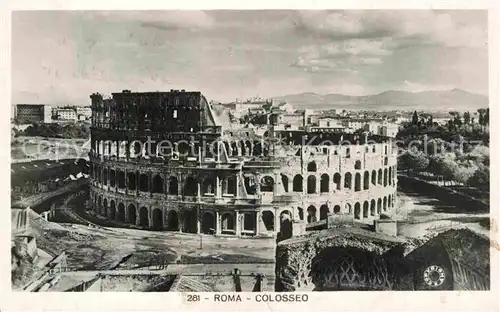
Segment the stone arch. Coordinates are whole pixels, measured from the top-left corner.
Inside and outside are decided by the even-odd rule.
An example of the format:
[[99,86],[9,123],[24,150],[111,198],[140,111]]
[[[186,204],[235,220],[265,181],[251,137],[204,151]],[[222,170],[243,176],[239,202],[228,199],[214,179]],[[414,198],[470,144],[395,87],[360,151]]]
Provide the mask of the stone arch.
[[136,217],[137,219],[136,213],[136,209],[135,205],[131,204],[128,207],[128,222],[135,225],[136,223]]
[[384,174],[383,183],[384,187],[387,186],[388,178],[388,174],[387,176],[388,172],[387,169],[384,169]]
[[143,227],[148,227],[149,225],[148,210],[149,209],[144,206],[140,208],[139,213],[139,225]]
[[383,211],[387,211],[387,198],[385,195],[383,198]]
[[341,177],[340,173],[335,173],[334,176],[333,180],[335,185],[336,185],[336,190],[341,190]]
[[363,185],[363,189],[366,190],[370,189],[369,188],[370,182],[369,173],[370,172],[366,171],[364,173]]
[[293,183],[293,191],[296,192],[302,192],[303,190],[303,179],[302,175],[298,174],[294,176]]
[[254,212],[246,212],[242,214],[243,219],[242,230],[246,231],[250,231],[255,232],[256,226],[256,213]]
[[238,156],[238,145],[236,141],[232,141],[231,144],[232,154],[230,155],[234,156]]
[[262,220],[267,231],[274,231],[275,229],[275,220],[274,213],[271,211],[267,210],[262,212]]
[[227,213],[223,213],[221,217],[221,226],[222,234],[234,234],[235,229],[235,225],[236,221],[234,216],[232,213],[226,212]]
[[179,217],[178,213],[174,210],[169,210],[167,214],[167,230],[172,231],[179,231]]
[[392,185],[392,167],[389,167],[388,172],[388,184],[391,185]]
[[246,141],[245,143],[246,153],[247,157],[248,156],[252,154],[253,147],[252,149],[252,143],[250,141]]
[[360,204],[361,203],[357,202],[354,207],[354,218],[359,220],[360,218],[361,220],[361,209]]
[[324,220],[328,218],[329,210],[328,206],[325,204],[320,207],[320,220]]
[[202,195],[211,195],[215,194],[215,179],[212,177],[206,177],[203,182],[202,187]]
[[108,216],[108,200],[105,198],[104,197],[103,204],[103,208],[101,212],[103,214],[101,215]]
[[325,173],[326,174],[322,174],[320,180],[320,192],[323,193],[328,193],[329,191],[329,175]]
[[307,208],[307,223],[309,223],[316,222],[317,220],[317,215],[316,217],[317,212],[317,208],[312,205]]
[[350,189],[351,191],[352,187],[352,174],[349,172],[348,171],[345,175],[344,182],[344,189]]
[[307,192],[308,194],[312,194],[316,193],[316,177],[313,175],[309,175],[307,181]]
[[355,190],[356,192],[361,191],[361,175],[360,173],[356,173],[355,176]]
[[245,143],[244,141],[240,141],[239,143],[241,148],[241,154],[242,156],[246,156],[247,154],[246,155]]
[[383,173],[382,169],[379,169],[378,172],[378,176],[377,174],[378,180],[378,185],[382,185],[383,183]]
[[116,204],[114,200],[112,200],[110,201],[109,216],[108,214],[109,219],[114,220],[115,220],[116,216]]
[[261,192],[273,192],[274,190],[274,179],[270,176],[263,176],[260,182],[260,188]]
[[144,174],[140,174],[139,179],[139,190],[143,192],[148,192],[149,190],[149,179],[148,175],[143,173]]
[[388,198],[388,205],[387,203],[388,208],[391,208],[392,204],[391,206],[391,196],[389,193]]
[[280,213],[280,234],[279,232],[280,239],[286,239],[292,237],[293,233],[292,220],[292,215],[289,210],[285,210]]
[[109,169],[105,168],[103,169],[102,182],[103,185],[107,185],[108,181],[108,170]]
[[356,170],[360,170],[361,168],[361,162],[360,160],[356,160],[354,168]]
[[371,202],[370,208],[370,212],[371,216],[375,216],[376,214],[376,204],[375,199],[372,199]]
[[100,214],[102,213],[103,205],[102,196],[99,196],[98,199],[98,211],[96,211]]
[[183,195],[186,196],[196,196],[197,194],[197,183],[195,179],[192,176],[188,176],[186,180],[184,186]]
[[125,207],[123,203],[119,203],[118,206],[118,215],[117,217],[118,221],[123,222],[124,224],[125,220]]
[[380,215],[382,207],[382,200],[380,197],[377,201],[377,214]]
[[313,162],[309,162],[307,166],[307,171],[310,172],[315,172],[317,171],[317,167],[316,162],[312,161]]
[[368,218],[369,216],[369,203],[370,202],[366,201],[363,204],[363,218]]
[[216,229],[216,224],[214,214],[211,212],[204,212],[202,216],[202,225],[201,223],[202,228],[201,229],[202,233],[207,234],[211,234],[215,233]]
[[287,176],[283,174],[280,174],[283,187],[285,192],[288,192],[289,190],[289,180]]
[[163,193],[163,178],[159,175],[155,175],[153,179],[152,192],[155,193],[159,193],[159,194]]
[[341,209],[340,205],[335,205],[333,209],[333,212],[336,214],[340,214],[341,210]]
[[172,176],[169,178],[168,185],[168,194],[171,195],[178,195],[179,187],[179,185],[177,177]]
[[352,210],[352,205],[350,203],[346,203],[345,206],[345,212],[350,215],[353,213]]
[[377,182],[377,174],[376,170],[373,170],[372,173],[371,179],[371,183],[375,186]]
[[135,190],[136,188],[136,172],[128,172],[127,175],[128,181],[127,186],[128,190]]
[[153,210],[152,219],[152,228],[155,230],[161,230],[163,227],[163,216],[162,209],[158,208],[156,208]]

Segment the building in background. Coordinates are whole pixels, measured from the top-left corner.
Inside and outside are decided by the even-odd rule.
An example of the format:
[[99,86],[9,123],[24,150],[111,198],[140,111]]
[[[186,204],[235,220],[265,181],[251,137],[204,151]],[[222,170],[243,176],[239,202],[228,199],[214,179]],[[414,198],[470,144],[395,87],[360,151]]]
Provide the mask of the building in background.
[[50,105],[42,104],[17,104],[15,108],[15,119],[17,123],[22,124],[28,124],[41,122],[46,123],[50,123],[52,118],[51,117],[51,109]]
[[77,106],[76,109],[76,113],[78,117],[78,120],[87,120],[91,118],[92,114],[92,110],[90,106]]
[[76,109],[72,107],[65,107],[63,108],[56,108],[55,113],[57,120],[68,121],[76,121],[78,118]]

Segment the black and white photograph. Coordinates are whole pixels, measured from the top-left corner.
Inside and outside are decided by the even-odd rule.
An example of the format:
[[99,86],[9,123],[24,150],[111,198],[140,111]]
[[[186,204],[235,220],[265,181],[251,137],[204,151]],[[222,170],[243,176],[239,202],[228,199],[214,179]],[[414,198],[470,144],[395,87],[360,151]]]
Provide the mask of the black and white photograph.
[[[40,10],[20,10],[11,12],[10,196],[11,212],[10,279],[12,292],[189,292],[187,300],[203,304],[207,293],[216,293],[209,300],[272,302],[307,301],[310,291],[489,291],[491,287],[490,258],[490,226],[498,231],[498,224],[490,220],[490,136],[488,10],[422,10]],[[238,293],[256,293],[240,299]]]

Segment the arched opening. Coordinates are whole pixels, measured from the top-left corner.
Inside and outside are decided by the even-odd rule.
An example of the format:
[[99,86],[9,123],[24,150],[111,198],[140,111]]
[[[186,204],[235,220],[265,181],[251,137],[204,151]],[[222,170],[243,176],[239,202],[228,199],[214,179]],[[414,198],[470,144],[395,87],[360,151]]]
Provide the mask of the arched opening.
[[320,192],[323,193],[328,193],[329,191],[329,175],[327,174],[323,174],[321,175],[320,186]]
[[245,187],[248,195],[255,195],[257,191],[257,186],[255,182],[255,177],[253,176],[250,177],[246,176],[244,178]]
[[211,234],[215,233],[216,229],[215,218],[212,212],[205,212],[202,217],[202,233],[207,234]]
[[252,149],[253,151],[252,144],[250,141],[246,141],[245,143],[246,151],[246,155],[248,156],[252,154]]
[[118,188],[125,188],[125,173],[123,171],[119,171],[117,172]]
[[229,157],[231,154],[231,152],[229,144],[227,141],[223,141],[223,145],[226,152]]
[[361,190],[361,177],[360,173],[356,173],[355,176],[355,191],[357,192]]
[[123,203],[119,203],[118,208],[118,221],[123,222],[125,222],[125,207]]
[[391,182],[392,178],[392,167],[389,167],[388,172],[388,184],[391,185],[392,185],[392,180]]
[[141,207],[139,213],[139,222],[140,226],[144,227],[148,227],[149,226],[148,213],[148,209],[145,207]]
[[270,211],[263,211],[262,214],[262,220],[267,231],[273,231],[275,230],[275,226],[274,224],[275,222],[274,217],[274,213]]
[[152,189],[153,193],[159,193],[159,194],[163,193],[163,180],[161,176],[159,175],[155,175],[155,176],[153,179],[153,185]]
[[293,232],[292,223],[292,216],[290,212],[286,210],[280,213],[280,228],[279,239],[281,240],[286,239],[292,237]]
[[115,187],[116,183],[116,175],[115,170],[110,170],[110,185],[111,187]]
[[103,185],[107,185],[108,179],[108,171],[105,167],[105,169],[103,169],[103,174],[102,183]]
[[102,198],[100,195],[98,198],[98,206],[97,213],[101,214],[102,212]]
[[340,214],[341,208],[339,205],[335,205],[333,211],[335,214]]
[[153,229],[156,230],[161,230],[163,227],[163,215],[162,210],[157,208],[153,210]]
[[317,166],[315,162],[314,161],[309,163],[308,163],[307,167],[307,171],[310,172],[316,172],[317,170]]
[[171,195],[178,195],[179,186],[178,179],[175,177],[170,177],[168,183],[168,194]]
[[307,223],[317,222],[315,221],[317,221],[316,212],[317,214],[317,209],[313,206],[312,205],[308,207],[307,212]]
[[383,173],[382,169],[379,169],[377,177],[378,177],[378,184],[381,185],[382,185],[383,181]]
[[361,211],[360,204],[361,203],[357,202],[354,207],[354,218],[359,220],[361,217]]
[[381,213],[382,205],[382,201],[380,197],[377,201],[377,214],[380,215]]
[[365,171],[364,174],[363,188],[364,190],[368,190],[369,189],[370,181],[369,176],[369,172],[367,171]]
[[307,192],[308,194],[312,194],[316,193],[316,177],[312,175],[310,175],[307,180]]
[[334,183],[336,186],[336,190],[341,190],[341,177],[340,173],[335,173],[334,176]]
[[285,192],[288,192],[289,190],[289,180],[287,176],[283,174],[279,175],[281,176],[282,184]]
[[344,189],[350,189],[351,191],[352,187],[352,174],[349,172],[348,171],[345,175],[344,184]]
[[184,210],[182,214],[183,216],[183,227],[182,231],[186,233],[196,233],[197,231],[197,213],[195,208],[188,210]]
[[373,185],[376,185],[377,182],[376,177],[377,179],[376,174],[377,176],[376,170],[373,170],[372,173],[371,181]]
[[236,177],[234,176],[229,176],[224,179],[223,180],[222,187],[222,191],[224,195],[236,195]]
[[232,154],[230,155],[234,156],[238,156],[238,149],[237,142],[234,142],[234,140],[231,144]]
[[186,179],[186,180],[184,188],[184,196],[196,196],[197,194],[197,183],[195,179],[191,176]]
[[386,211],[387,209],[387,197],[384,197],[383,200],[383,211]]
[[179,218],[178,213],[174,210],[170,210],[167,214],[167,230],[172,231],[179,231]]
[[235,222],[233,214],[229,213],[224,213],[222,216],[221,220],[222,222],[222,234],[234,234],[235,232]]
[[359,160],[358,159],[355,163],[354,169],[356,170],[360,170],[361,168],[361,161]]
[[250,212],[246,213],[243,213],[243,231],[248,232],[254,232],[256,227],[255,225],[256,221],[256,217],[255,212]]
[[388,204],[387,205],[389,209],[392,205],[391,202],[391,195],[388,195]]
[[241,148],[241,154],[242,156],[246,156],[247,154],[247,152],[245,148],[245,143],[244,141],[240,141],[239,143]]
[[127,172],[128,182],[128,189],[131,190],[135,190],[136,188],[136,172],[129,172],[128,174]]
[[202,189],[203,195],[206,196],[213,196],[215,193],[215,181],[213,177],[207,177],[203,182]]
[[322,205],[320,208],[320,220],[324,220],[328,218],[329,209],[327,205]]
[[363,218],[368,218],[369,214],[369,202],[367,201],[366,200],[363,204]]
[[262,153],[262,143],[260,141],[256,141],[255,143],[254,141],[253,151],[253,155],[256,156],[260,156]]
[[108,214],[109,219],[114,220],[115,220],[116,216],[116,205],[114,200],[111,200],[110,203],[109,216]]
[[149,179],[147,174],[140,174],[139,181],[139,190],[143,192],[148,192],[149,187],[148,186],[149,183],[148,179]]
[[128,207],[128,222],[135,225],[136,223],[136,207],[132,204],[131,203]]
[[385,170],[384,168],[384,178],[383,183],[384,187],[387,186],[388,178],[387,173],[388,173],[386,168]]
[[260,184],[261,184],[260,188],[261,192],[273,192],[274,188],[274,180],[272,177],[268,176],[265,176],[261,179]]
[[302,192],[303,190],[303,180],[302,176],[298,174],[297,176],[296,174],[293,180],[293,191],[296,192]]
[[376,203],[374,199],[371,200],[370,212],[371,216],[375,216],[376,214]]
[[101,215],[108,216],[109,212],[108,214],[108,202],[106,198],[103,201],[103,208],[101,212],[103,214]]
[[352,210],[352,205],[348,203],[346,203],[345,206],[345,212],[350,215],[353,213]]

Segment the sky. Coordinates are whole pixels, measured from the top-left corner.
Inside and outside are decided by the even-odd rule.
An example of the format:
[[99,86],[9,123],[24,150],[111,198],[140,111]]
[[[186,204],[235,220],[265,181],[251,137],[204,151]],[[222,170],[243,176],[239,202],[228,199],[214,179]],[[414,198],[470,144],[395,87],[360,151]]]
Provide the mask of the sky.
[[155,91],[178,89],[202,92],[208,100],[227,101],[257,96],[271,97],[304,92],[368,95],[390,90],[418,91],[459,89],[488,95],[487,11],[379,11],[220,11],[17,11],[12,14],[12,103],[34,103],[90,105],[89,94],[96,92],[108,94],[126,89],[134,91]]

